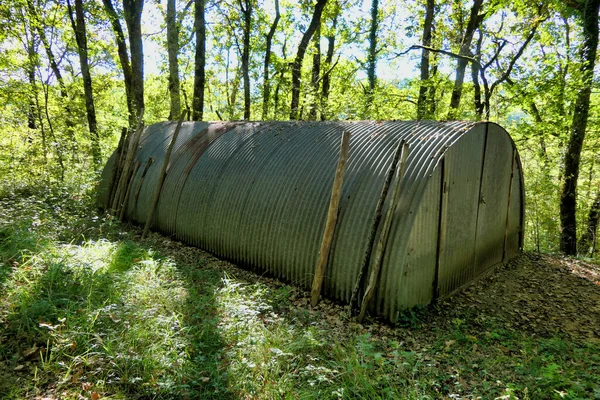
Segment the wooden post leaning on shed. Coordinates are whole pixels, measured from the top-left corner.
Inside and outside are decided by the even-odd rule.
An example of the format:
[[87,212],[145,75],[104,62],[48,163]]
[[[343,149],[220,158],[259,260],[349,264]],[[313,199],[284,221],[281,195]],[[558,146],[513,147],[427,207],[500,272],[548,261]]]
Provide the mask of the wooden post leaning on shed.
[[349,305],[351,312],[357,299],[358,293],[362,284],[363,277],[367,270],[371,256],[377,230],[381,221],[383,206],[387,197],[390,186],[395,174],[403,148],[404,142],[400,140],[393,156],[392,163],[388,171],[376,208],[375,214],[372,221],[367,243],[367,245],[355,284],[352,293]]
[[117,215],[124,195],[125,186],[128,179],[130,170],[132,166],[135,153],[137,149],[144,126],[142,119],[144,110],[142,109],[139,116],[136,130],[130,136],[129,143],[126,149],[126,156],[121,175],[118,180],[118,184],[115,193],[112,204],[112,211],[113,215]]
[[107,188],[108,194],[106,204],[104,204],[105,210],[109,211],[112,204],[116,189],[117,184],[116,180],[120,175],[122,168],[125,143],[125,138],[127,134],[127,128],[122,128],[121,134],[117,148],[116,153],[116,157],[114,165],[112,171],[108,189]]
[[397,171],[395,184],[389,208],[387,210],[382,228],[380,234],[368,283],[363,299],[358,320],[360,323],[365,318],[366,312],[374,294],[375,290],[377,284],[383,256],[394,214],[398,204],[400,191],[400,184],[406,168],[406,161],[408,156],[409,148],[408,144],[404,142],[402,146],[400,161],[400,166]]
[[123,203],[120,209],[119,216],[119,221],[123,221],[124,216],[131,190],[133,185],[134,179],[140,166],[140,161],[136,162],[136,163],[132,173],[128,182],[127,189],[124,198]]
[[146,237],[152,223],[154,212],[157,205],[164,181],[166,175],[166,171],[173,148],[175,144],[182,124],[184,120],[187,112],[189,115],[189,109],[185,109],[182,113],[179,119],[170,143],[167,149],[162,167],[159,176],[156,186],[154,194],[145,225],[142,236],[142,239]]
[[350,132],[344,131],[342,137],[340,148],[340,154],[338,162],[331,195],[327,219],[321,243],[312,286],[311,297],[311,306],[316,306],[318,302],[324,277],[337,220],[342,184],[348,158],[350,136]]

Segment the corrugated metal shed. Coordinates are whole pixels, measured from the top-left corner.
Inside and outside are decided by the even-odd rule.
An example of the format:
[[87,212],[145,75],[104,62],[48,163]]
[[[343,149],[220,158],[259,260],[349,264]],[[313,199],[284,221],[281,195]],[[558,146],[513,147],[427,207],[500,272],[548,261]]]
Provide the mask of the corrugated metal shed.
[[[410,147],[406,170],[401,182],[401,195],[385,250],[378,287],[371,311],[394,321],[401,308],[429,303],[432,299],[450,294],[489,268],[516,255],[522,243],[524,210],[522,170],[515,146],[506,131],[493,123],[410,121],[362,122],[280,122],[184,123],[175,145],[153,222],[154,228],[248,268],[263,272],[307,288],[311,283],[326,219],[342,133],[348,130],[351,134],[349,157],[343,185],[338,219],[323,287],[324,296],[345,302],[349,301],[367,245],[368,234],[384,180],[399,141],[405,140]],[[175,128],[176,123],[162,123],[147,127],[135,158],[144,167],[150,158],[154,159],[142,181],[143,167],[139,168],[132,185],[140,193],[129,198],[125,214],[129,220],[144,224],[168,144]],[[106,166],[99,192],[99,204],[106,204],[106,189],[114,161],[114,155]]]

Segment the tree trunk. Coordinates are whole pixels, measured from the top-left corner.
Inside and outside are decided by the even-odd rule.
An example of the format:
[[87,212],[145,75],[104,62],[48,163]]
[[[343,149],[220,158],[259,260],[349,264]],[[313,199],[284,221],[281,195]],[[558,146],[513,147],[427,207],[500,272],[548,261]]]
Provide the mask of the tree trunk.
[[[470,54],[470,48],[474,33],[478,27],[482,19],[479,14],[483,1],[484,0],[474,0],[473,6],[471,7],[469,20],[463,36],[459,52],[459,55],[468,57]],[[458,58],[457,63],[455,79],[450,105],[450,109],[448,113],[447,119],[452,120],[456,118],[461,99],[465,73],[468,61],[466,58]]]
[[595,249],[596,243],[596,238],[597,228],[600,217],[600,188],[599,188],[589,212],[587,226],[586,230],[580,239],[578,245],[578,253],[582,255],[592,256]]
[[[481,120],[483,116],[484,106],[481,95],[481,88],[479,80],[480,68],[476,63],[472,62],[471,65],[471,75],[473,83],[474,89],[474,106],[477,118],[477,120]],[[479,35],[477,43],[477,50],[474,59],[475,57],[479,62],[481,58],[481,49],[482,45],[483,37],[481,30],[479,30]]]
[[367,59],[367,73],[369,86],[367,92],[364,117],[367,118],[370,116],[370,111],[373,101],[376,84],[376,73],[377,51],[378,14],[379,0],[372,0],[371,7],[371,19],[369,35],[369,49]]
[[[36,61],[35,36],[32,31],[30,37],[27,41],[27,56],[28,56],[26,68],[27,75],[30,86],[29,100],[27,116],[28,124],[28,128],[33,129],[37,129],[36,122],[36,100],[35,89],[36,85],[35,74]],[[46,150],[44,142],[44,151]]]
[[333,17],[331,31],[327,38],[328,44],[324,66],[325,70],[322,81],[321,109],[322,107],[321,116],[322,121],[328,119],[328,98],[330,90],[330,78],[335,46],[335,32],[337,25],[337,21],[339,13],[339,7],[337,7],[336,12]]
[[276,31],[280,18],[280,14],[279,1],[275,0],[275,11],[276,13],[275,18],[266,37],[266,46],[264,62],[263,83],[263,102],[262,119],[264,120],[268,119],[269,104],[270,96],[270,83],[269,70],[271,53],[272,41],[274,35]]
[[112,0],[103,0],[104,7],[110,20],[115,35],[115,39],[117,47],[117,51],[122,69],[123,73],[125,88],[129,118],[129,125],[131,129],[135,129],[136,120],[134,116],[134,112],[132,96],[131,92],[132,72],[128,54],[126,41],[118,15],[112,4]]
[[144,0],[123,0],[124,15],[128,30],[130,51],[131,55],[131,84],[132,106],[136,122],[140,117],[144,106],[144,64],[143,47],[141,25],[141,19],[143,10]]
[[320,47],[321,31],[320,23],[316,30],[313,38],[314,48],[312,71],[311,81],[312,91],[312,100],[309,112],[308,119],[313,121],[317,119],[317,114],[319,95],[320,78],[321,58],[321,49]]
[[320,22],[323,10],[328,0],[317,0],[311,21],[306,31],[303,35],[292,67],[292,94],[290,115],[290,119],[294,120],[298,119],[300,93],[302,66],[303,60],[309,43]]
[[204,102],[205,82],[206,41],[205,1],[206,0],[195,0],[194,26],[196,38],[195,57],[194,82],[192,109],[192,119],[195,121],[203,121]]
[[241,63],[242,68],[244,92],[244,120],[250,120],[250,109],[251,105],[250,90],[249,65],[250,51],[250,38],[252,18],[252,0],[240,0],[239,2],[244,21],[243,30],[243,46]]
[[73,153],[73,157],[75,156],[77,145],[74,132],[74,122],[73,113],[71,109],[65,83],[50,44],[45,33],[44,27],[32,0],[27,1],[28,8],[31,18],[43,45],[52,71],[59,85],[61,97],[66,114],[65,124],[67,128],[68,136],[72,146]]
[[561,231],[560,250],[568,255],[575,255],[577,251],[576,218],[577,184],[581,152],[585,136],[590,106],[590,98],[593,81],[593,75],[598,44],[598,23],[600,0],[587,0],[580,10],[582,16],[583,30],[583,41],[580,53],[582,63],[581,68],[582,84],[577,95],[570,132],[570,136],[565,156],[564,171],[565,180],[562,189],[560,207]]
[[99,135],[98,136],[96,114],[93,96],[92,81],[88,59],[87,37],[83,6],[83,0],[75,0],[75,11],[76,17],[73,19],[73,12],[71,4],[69,0],[67,2],[69,16],[75,35],[77,45],[81,71],[83,80],[84,92],[86,107],[86,111],[90,136],[93,161],[96,166],[99,166],[101,162],[101,155]]
[[[417,106],[417,120],[420,120],[430,118],[427,114],[427,100],[428,86],[430,85],[429,78],[430,63],[429,62],[430,53],[427,49],[422,49],[420,68],[420,84],[418,101]],[[427,0],[422,43],[424,47],[430,47],[432,39],[432,29],[435,5],[435,0]]]
[[179,31],[176,13],[176,0],[167,0],[167,13],[166,17],[167,31],[167,45],[169,69],[169,75],[168,86],[170,97],[170,109],[169,120],[177,119],[181,114],[181,107],[180,84],[178,63],[179,41]]

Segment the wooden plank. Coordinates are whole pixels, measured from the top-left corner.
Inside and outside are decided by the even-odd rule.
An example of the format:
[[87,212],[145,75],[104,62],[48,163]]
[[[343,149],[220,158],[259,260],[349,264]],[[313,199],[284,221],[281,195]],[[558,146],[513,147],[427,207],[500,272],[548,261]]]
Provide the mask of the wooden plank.
[[131,190],[136,174],[140,166],[140,162],[138,161],[135,165],[134,169],[130,177],[126,192],[124,198],[123,204],[120,211],[119,216],[119,221],[123,221],[124,216]]
[[350,137],[350,132],[344,131],[342,137],[340,148],[340,153],[333,185],[326,224],[321,243],[312,286],[311,297],[311,305],[315,307],[318,302],[327,264],[329,258],[329,254],[336,226],[344,174],[348,158]]
[[367,242],[367,246],[365,251],[360,269],[354,286],[349,304],[351,310],[353,309],[355,301],[357,300],[358,292],[362,284],[363,278],[368,268],[370,258],[375,240],[375,236],[381,221],[383,206],[387,197],[389,189],[398,165],[403,146],[404,141],[399,141],[398,145],[393,157],[392,163],[389,169],[384,182],[376,208],[375,214],[373,218]]
[[380,234],[368,283],[363,299],[360,312],[358,319],[360,323],[364,318],[375,291],[378,280],[383,255],[387,241],[393,217],[399,201],[400,184],[405,172],[409,148],[408,143],[403,143],[400,160],[400,166],[396,173],[397,177],[394,188],[390,205],[387,211]]
[[142,118],[143,118],[143,109],[142,109],[139,117],[136,131],[135,131],[127,149],[125,163],[123,167],[122,173],[119,179],[118,184],[113,201],[112,206],[113,215],[117,215],[121,205],[122,205],[122,200],[125,194],[124,192],[127,181],[133,162],[134,157],[143,131],[144,126]]
[[142,239],[145,238],[151,226],[155,209],[158,202],[166,174],[166,171],[173,148],[175,144],[182,124],[185,118],[186,113],[189,113],[189,109],[185,109],[182,113],[178,121],[177,125],[170,143],[167,149],[162,167],[159,176],[155,190],[153,198],[149,211],[144,229],[142,236]]

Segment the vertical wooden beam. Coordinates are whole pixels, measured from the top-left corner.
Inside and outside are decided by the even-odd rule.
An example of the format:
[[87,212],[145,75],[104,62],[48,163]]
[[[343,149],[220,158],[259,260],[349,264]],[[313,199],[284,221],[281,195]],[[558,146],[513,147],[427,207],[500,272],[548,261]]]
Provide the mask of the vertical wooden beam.
[[143,107],[138,119],[137,129],[133,134],[128,147],[126,150],[126,157],[122,172],[118,182],[118,184],[112,204],[112,209],[113,215],[117,215],[120,208],[121,202],[124,195],[125,187],[129,174],[138,145],[143,131],[144,125],[142,120],[143,116]]
[[140,166],[140,161],[136,162],[135,166],[128,183],[126,192],[124,198],[123,203],[120,210],[119,217],[119,221],[123,221],[124,216],[131,190],[137,172]]
[[503,249],[503,255],[502,262],[504,263],[506,259],[506,252],[508,237],[508,233],[510,218],[510,211],[512,195],[512,184],[514,176],[515,165],[516,155],[516,149],[513,149],[513,153],[511,171],[509,186],[507,209],[506,217],[505,230]]
[[402,146],[402,151],[400,159],[400,166],[397,172],[395,185],[390,204],[387,210],[383,225],[381,230],[367,287],[364,294],[360,312],[358,319],[360,323],[364,318],[375,291],[378,280],[383,255],[389,234],[390,229],[394,214],[398,204],[400,196],[400,184],[405,172],[409,148],[408,144],[404,142]]
[[371,256],[377,230],[381,221],[383,206],[387,197],[390,186],[396,171],[404,143],[403,141],[399,141],[398,145],[393,157],[392,162],[385,179],[376,208],[375,214],[372,221],[367,243],[367,245],[359,271],[351,296],[349,304],[351,310],[353,309],[355,300],[357,299],[358,293],[362,284],[363,277],[367,270]]
[[182,124],[186,114],[190,112],[186,108],[182,113],[179,119],[170,143],[167,149],[162,167],[159,176],[152,201],[147,218],[143,233],[142,234],[142,239],[145,238],[151,226],[155,209],[158,202],[166,174],[166,171],[173,148],[175,144]]
[[349,150],[350,132],[344,131],[342,137],[340,148],[340,153],[333,185],[326,224],[321,243],[318,260],[315,269],[315,273],[312,286],[311,297],[311,305],[314,306],[318,303],[329,255],[337,220],[338,211],[344,174],[347,162]]
[[441,161],[440,204],[439,208],[438,231],[436,254],[436,259],[433,286],[433,299],[434,303],[439,297],[440,293],[439,274],[441,258],[446,244],[447,224],[447,206],[448,202],[447,185],[447,170],[445,160],[445,156]]

